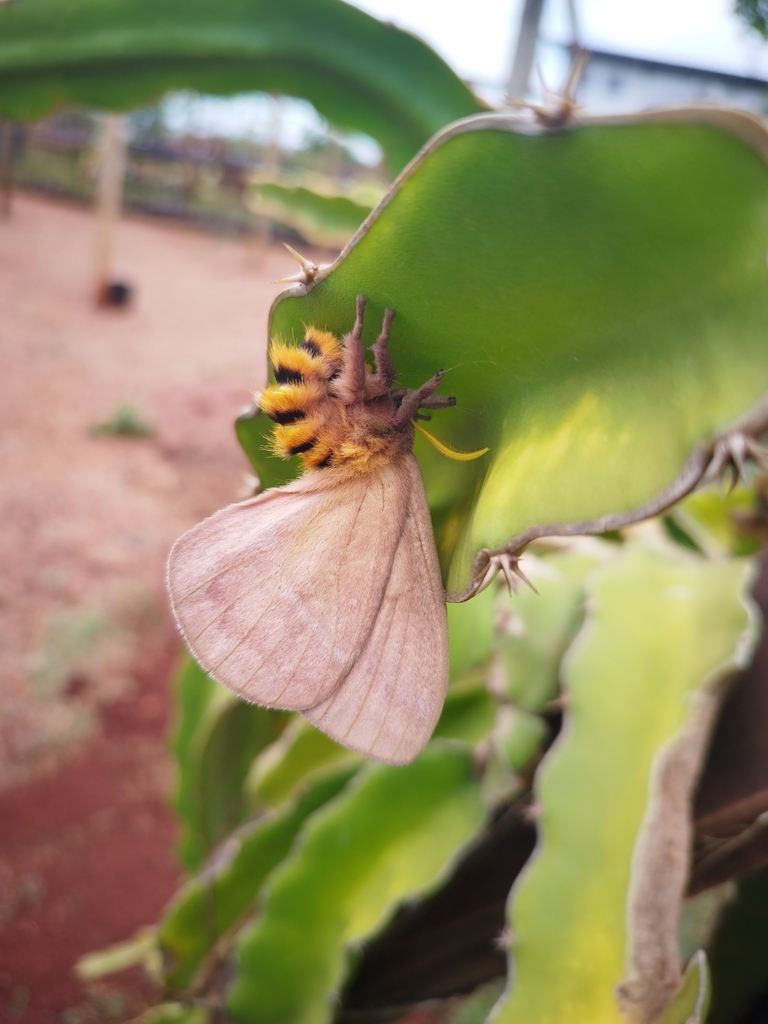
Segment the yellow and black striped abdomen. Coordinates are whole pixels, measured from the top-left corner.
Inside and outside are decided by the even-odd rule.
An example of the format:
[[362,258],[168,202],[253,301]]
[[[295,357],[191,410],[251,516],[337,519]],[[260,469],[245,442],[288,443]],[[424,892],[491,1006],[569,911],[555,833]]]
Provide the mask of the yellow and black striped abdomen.
[[296,346],[290,346],[279,340],[272,341],[270,355],[275,381],[264,389],[259,399],[259,407],[277,423],[272,440],[272,449],[281,457],[300,455],[306,468],[329,466],[337,436],[343,428],[343,407],[328,395],[327,385],[339,372],[342,366],[342,346],[332,333],[308,327],[302,342]]
[[305,337],[299,345],[290,346],[278,339],[274,340],[270,347],[270,360],[272,364],[276,384],[281,385],[303,381],[320,380],[327,382],[339,373],[343,361],[341,344],[333,334],[309,326],[305,332]]

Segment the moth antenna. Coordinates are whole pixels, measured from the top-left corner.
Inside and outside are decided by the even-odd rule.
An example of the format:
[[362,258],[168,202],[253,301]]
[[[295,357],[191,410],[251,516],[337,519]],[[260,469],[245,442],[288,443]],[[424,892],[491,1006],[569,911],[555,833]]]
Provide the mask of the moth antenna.
[[490,449],[488,447],[472,452],[463,452],[456,449],[435,437],[425,429],[413,418],[412,423],[415,428],[430,441],[431,444],[442,454],[450,459],[457,461],[464,462],[472,461],[487,453]]

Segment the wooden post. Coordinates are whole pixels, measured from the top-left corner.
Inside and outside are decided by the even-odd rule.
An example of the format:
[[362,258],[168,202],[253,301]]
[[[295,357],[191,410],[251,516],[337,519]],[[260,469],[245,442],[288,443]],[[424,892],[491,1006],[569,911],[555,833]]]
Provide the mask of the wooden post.
[[507,98],[510,103],[515,100],[524,101],[527,94],[530,77],[533,66],[540,22],[544,0],[525,0],[507,89]]
[[98,148],[99,160],[96,199],[95,295],[97,305],[109,305],[115,233],[121,212],[126,160],[126,122],[124,116],[109,114],[102,117]]
[[0,120],[0,219],[6,220],[10,217],[13,188],[13,125],[10,121]]
[[[283,110],[279,97],[271,96],[270,141],[258,170],[258,181],[279,181],[281,159],[280,138]],[[251,242],[248,248],[249,254],[249,262],[257,268],[262,266],[273,240],[273,224],[269,217],[258,214],[251,237]]]

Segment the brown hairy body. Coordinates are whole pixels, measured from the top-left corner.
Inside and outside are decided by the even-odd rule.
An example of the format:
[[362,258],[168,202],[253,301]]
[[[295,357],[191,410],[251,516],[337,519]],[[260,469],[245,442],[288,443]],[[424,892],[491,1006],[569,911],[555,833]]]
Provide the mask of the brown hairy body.
[[357,319],[353,331],[345,337],[343,345],[332,334],[309,327],[299,346],[288,346],[278,340],[271,344],[270,355],[276,383],[267,387],[259,398],[260,408],[277,423],[272,448],[281,456],[299,455],[306,468],[343,468],[356,472],[371,472],[413,449],[414,431],[411,421],[425,403],[432,408],[453,404],[450,398],[431,400],[440,383],[441,371],[417,391],[393,390],[395,371],[386,348],[394,311],[386,310],[382,332],[372,349],[376,362],[375,374],[367,369],[361,339],[364,302],[358,299]]
[[453,399],[434,397],[443,373],[438,373],[416,391],[394,388],[395,374],[386,346],[394,313],[387,309],[381,334],[373,347],[375,371],[366,366],[362,341],[364,300],[359,296],[354,329],[340,341],[331,334],[310,327],[298,347],[274,341],[270,353],[276,379],[260,396],[260,408],[276,422],[272,447],[282,456],[299,455],[307,470],[299,480],[218,512],[177,540],[169,558],[168,583],[177,624],[201,666],[248,701],[298,711],[340,743],[395,765],[410,762],[427,742],[441,710],[448,678],[448,640],[444,594],[422,478],[413,453],[414,420],[420,407],[435,408],[453,404]]

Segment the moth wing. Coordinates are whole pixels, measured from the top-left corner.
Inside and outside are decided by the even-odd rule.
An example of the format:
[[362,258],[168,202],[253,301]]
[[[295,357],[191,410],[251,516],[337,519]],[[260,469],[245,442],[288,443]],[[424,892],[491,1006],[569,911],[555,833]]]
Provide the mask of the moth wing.
[[442,709],[448,681],[448,636],[445,598],[424,485],[414,455],[403,460],[411,480],[410,494],[401,536],[374,625],[361,654],[337,689],[324,700],[302,714],[336,741],[370,757],[402,765],[413,760],[429,740]]
[[191,652],[208,672],[247,700],[269,706],[301,711],[328,696],[357,660],[373,626],[390,573],[407,504],[409,481],[391,465],[373,473],[353,476],[326,470],[220,511],[184,534],[172,548],[168,566],[168,583],[174,613]]

